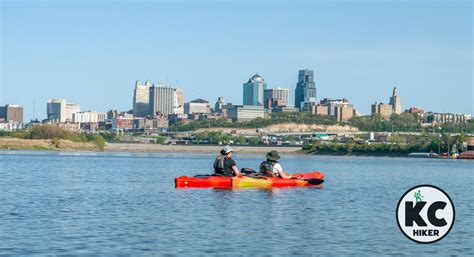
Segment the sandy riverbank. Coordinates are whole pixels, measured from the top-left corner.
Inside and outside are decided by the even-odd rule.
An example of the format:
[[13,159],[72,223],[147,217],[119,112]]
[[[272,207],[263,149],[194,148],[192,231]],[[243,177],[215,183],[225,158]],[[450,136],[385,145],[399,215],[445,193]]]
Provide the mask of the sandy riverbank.
[[49,139],[22,139],[5,137],[0,139],[0,149],[5,150],[40,150],[63,151],[97,151],[101,150],[93,143],[89,142],[73,142],[69,140],[56,140],[56,141]]
[[[187,153],[185,152],[194,153],[218,153],[222,148],[222,146],[216,145],[170,145],[148,144],[115,143],[108,143],[106,147],[105,146],[105,151],[116,152],[116,151],[135,152],[170,152]],[[272,150],[276,150],[284,154],[302,154],[301,147],[284,147],[252,146],[232,146],[236,153],[251,154],[263,154],[268,152]]]

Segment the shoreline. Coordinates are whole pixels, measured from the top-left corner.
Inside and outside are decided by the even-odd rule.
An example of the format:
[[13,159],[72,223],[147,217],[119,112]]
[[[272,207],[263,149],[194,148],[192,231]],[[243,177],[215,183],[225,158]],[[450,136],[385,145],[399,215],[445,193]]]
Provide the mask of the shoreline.
[[[123,143],[108,143],[105,148],[105,152],[163,152],[186,153],[213,153],[218,154],[223,146],[219,145],[171,145],[149,144]],[[231,145],[235,153],[248,154],[264,154],[272,150],[276,150],[280,153],[285,154],[293,154],[304,155],[305,153],[300,146],[249,146]]]

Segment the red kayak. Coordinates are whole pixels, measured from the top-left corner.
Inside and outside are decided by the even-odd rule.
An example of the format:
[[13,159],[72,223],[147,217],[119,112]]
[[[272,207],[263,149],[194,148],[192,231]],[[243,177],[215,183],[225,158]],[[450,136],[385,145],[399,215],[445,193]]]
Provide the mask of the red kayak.
[[267,188],[276,187],[301,186],[308,186],[312,185],[305,180],[318,179],[323,180],[326,174],[319,172],[309,172],[311,173],[294,174],[292,175],[300,178],[296,179],[286,179],[266,177],[260,177],[256,178],[248,177],[242,177],[238,178],[215,176],[194,177],[182,176],[175,179],[175,187],[180,188],[207,188],[212,187],[216,188],[247,187],[263,187]]

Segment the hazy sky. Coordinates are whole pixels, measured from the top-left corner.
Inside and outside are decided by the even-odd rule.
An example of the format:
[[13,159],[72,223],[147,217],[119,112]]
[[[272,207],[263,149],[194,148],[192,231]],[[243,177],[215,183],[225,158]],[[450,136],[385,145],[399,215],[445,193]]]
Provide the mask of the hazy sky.
[[132,108],[133,87],[136,80],[175,84],[184,89],[186,102],[200,97],[214,103],[218,96],[224,96],[227,102],[242,104],[242,84],[257,71],[265,79],[269,87],[290,88],[290,103],[293,104],[298,70],[307,68],[315,71],[318,100],[325,97],[346,98],[362,113],[369,113],[372,102],[388,102],[393,86],[398,86],[403,109],[413,106],[437,112],[473,113],[473,54],[472,23],[473,5],[470,1],[218,1],[44,1],[1,0],[1,69],[0,104],[19,104],[25,107],[25,120],[32,118],[34,100],[38,119],[46,118],[46,102],[48,98],[63,98],[81,105],[81,110],[91,109],[101,111],[112,109],[127,110]]

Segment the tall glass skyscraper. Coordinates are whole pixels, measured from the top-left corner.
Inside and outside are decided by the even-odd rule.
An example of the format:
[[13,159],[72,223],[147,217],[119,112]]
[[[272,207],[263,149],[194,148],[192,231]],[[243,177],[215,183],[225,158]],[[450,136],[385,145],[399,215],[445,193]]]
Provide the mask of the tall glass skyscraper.
[[255,75],[251,77],[248,81],[248,82],[243,84],[243,105],[263,106],[264,102],[264,92],[267,86],[263,79],[260,75],[256,74]]
[[297,85],[295,91],[295,107],[301,109],[305,101],[306,102],[316,102],[316,88],[314,80],[314,74],[313,70],[310,70],[306,69],[304,70],[300,70],[298,74],[298,80]]

